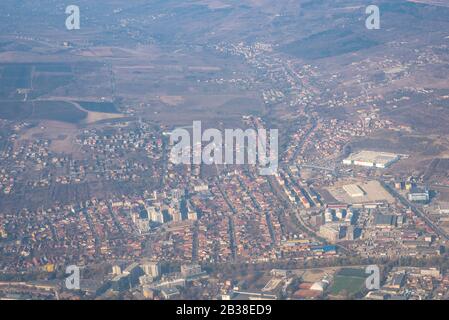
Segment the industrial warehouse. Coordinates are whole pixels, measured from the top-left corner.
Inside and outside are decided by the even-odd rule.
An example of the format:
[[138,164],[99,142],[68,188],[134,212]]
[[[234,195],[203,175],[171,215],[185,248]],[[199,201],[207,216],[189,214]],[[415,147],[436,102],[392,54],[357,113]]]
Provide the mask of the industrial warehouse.
[[343,164],[348,165],[352,165],[368,167],[374,167],[384,169],[390,166],[399,160],[400,156],[396,154],[383,152],[369,151],[364,150],[357,153],[352,154],[347,158],[343,160]]

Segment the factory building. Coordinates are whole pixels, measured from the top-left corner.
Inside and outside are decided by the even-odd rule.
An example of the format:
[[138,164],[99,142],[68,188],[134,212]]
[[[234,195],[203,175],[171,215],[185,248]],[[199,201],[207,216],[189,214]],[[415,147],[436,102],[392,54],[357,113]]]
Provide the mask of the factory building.
[[356,184],[350,184],[352,185],[347,185],[343,186],[344,192],[345,190],[347,194],[353,198],[358,197],[362,197],[367,194]]
[[364,150],[357,153],[352,154],[347,158],[343,160],[343,164],[348,165],[352,165],[368,167],[373,167],[380,168],[384,169],[390,166],[394,163],[399,160],[399,156],[395,154],[391,153],[371,151]]

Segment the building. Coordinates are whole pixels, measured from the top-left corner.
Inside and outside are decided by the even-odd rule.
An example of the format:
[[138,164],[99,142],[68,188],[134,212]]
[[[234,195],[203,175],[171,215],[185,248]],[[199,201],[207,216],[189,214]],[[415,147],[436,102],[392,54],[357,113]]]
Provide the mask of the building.
[[119,275],[123,272],[121,272],[121,267],[117,265],[114,265],[112,268],[112,274],[115,275]]
[[153,283],[154,282],[154,278],[152,276],[148,275],[144,275],[139,277],[139,284],[143,286],[145,285],[149,285]]
[[355,219],[354,212],[352,210],[348,210],[350,211],[347,211],[347,213],[345,217],[345,222],[349,223],[351,225],[353,224]]
[[391,228],[395,227],[396,223],[397,217],[393,215],[388,215],[376,214],[374,221],[375,226],[379,228]]
[[196,212],[194,211],[188,211],[188,220],[196,221],[198,218],[198,216]]
[[195,276],[202,274],[201,266],[196,264],[193,264],[189,265],[182,265],[181,268],[181,274],[186,277],[190,277]]
[[381,291],[370,291],[365,297],[364,299],[369,300],[387,300],[389,299],[391,295],[388,293]]
[[326,209],[326,210],[324,214],[324,223],[330,223],[334,221],[336,217],[335,210],[331,209]]
[[346,210],[336,210],[335,215],[335,217],[339,220],[343,219],[346,215]]
[[435,268],[425,268],[420,270],[420,274],[423,276],[430,276],[435,278],[439,278],[441,277],[441,273],[439,269]]
[[154,261],[146,261],[140,264],[143,271],[145,274],[154,278],[158,278],[161,274],[161,268],[159,263]]
[[159,208],[153,207],[148,207],[147,210],[149,213],[149,219],[150,221],[159,223],[163,224],[164,222],[164,218],[163,214]]
[[140,234],[142,234],[148,232],[150,228],[150,224],[149,226],[150,221],[147,219],[137,219],[136,224],[136,225],[138,229]]
[[354,198],[355,197],[362,197],[366,194],[358,185],[354,184],[349,184],[351,185],[347,185],[343,186],[343,190],[350,196]]
[[292,271],[288,270],[280,269],[272,269],[270,272],[271,275],[275,277],[287,278],[287,277],[291,275]]
[[442,214],[449,214],[449,202],[442,202],[441,204],[440,202],[439,209],[439,213]]
[[182,199],[182,198],[185,194],[185,190],[178,189],[175,189],[171,190],[171,196],[173,200],[178,201]]
[[320,226],[319,234],[330,242],[337,242],[340,238],[340,226],[336,224],[328,224]]
[[186,279],[185,278],[180,276],[181,275],[173,275],[153,283],[151,285],[152,288],[160,289],[164,288],[168,288],[185,287],[186,283]]
[[324,290],[328,287],[329,283],[329,281],[325,279],[322,280],[314,283],[313,284],[310,288],[310,290],[324,292]]
[[414,202],[421,202],[425,203],[429,202],[430,198],[430,195],[428,190],[424,190],[417,188],[413,188],[410,191],[409,195],[408,193],[408,200]]
[[161,295],[162,293],[163,298],[167,300],[176,298],[180,295],[180,291],[176,288],[165,288],[161,290]]
[[385,287],[389,289],[397,290],[401,288],[404,284],[406,279],[406,277],[405,273],[398,273],[393,276],[391,280]]
[[313,252],[317,252],[326,254],[330,255],[338,253],[337,252],[337,247],[334,245],[326,245],[322,246],[317,246],[311,247],[311,249]]
[[194,186],[194,191],[197,192],[204,192],[209,190],[209,188],[207,184],[201,184]]
[[170,220],[174,222],[180,222],[184,219],[182,219],[182,214],[180,210],[177,209],[179,208],[169,208],[168,211],[170,216]]
[[232,299],[235,300],[278,300],[277,295],[274,294],[264,293],[256,291],[242,291],[234,290],[234,295]]
[[154,299],[154,290],[150,287],[146,285],[144,285],[142,289],[143,296],[147,299]]
[[355,237],[355,227],[352,225],[351,225],[346,228],[346,240],[351,241],[353,241]]
[[2,226],[0,226],[0,238],[6,239],[8,236],[7,232],[4,230]]
[[347,158],[343,160],[343,164],[348,165],[352,165],[368,167],[374,167],[383,169],[388,167],[399,160],[399,156],[395,154],[391,153],[371,151],[364,150],[357,153],[352,154]]

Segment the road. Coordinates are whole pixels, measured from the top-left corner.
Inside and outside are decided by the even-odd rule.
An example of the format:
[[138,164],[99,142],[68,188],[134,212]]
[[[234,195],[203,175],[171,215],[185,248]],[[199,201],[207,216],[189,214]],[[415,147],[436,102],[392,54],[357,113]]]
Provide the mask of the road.
[[[232,215],[228,214],[227,216],[228,218],[229,228],[228,232],[230,240],[230,246],[232,257],[234,261],[237,259],[237,247],[236,243],[235,234],[234,222],[232,216]],[[219,180],[216,185],[219,191],[223,197],[228,206],[234,215],[237,215],[237,212],[231,202],[222,188],[222,187]]]
[[317,123],[315,119],[312,118],[312,126],[311,126],[300,140],[296,147],[294,154],[292,159],[297,159],[297,158],[302,147],[307,140],[311,134],[316,128],[317,127]]
[[449,191],[449,185],[441,185],[435,184],[437,185],[433,185],[430,187],[438,190],[439,189],[447,189],[445,190]]

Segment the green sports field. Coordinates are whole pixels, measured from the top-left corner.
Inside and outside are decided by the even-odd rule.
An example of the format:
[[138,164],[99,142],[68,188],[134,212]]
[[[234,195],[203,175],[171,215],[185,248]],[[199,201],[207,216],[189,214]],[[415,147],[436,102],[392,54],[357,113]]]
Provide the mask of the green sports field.
[[343,269],[335,275],[333,283],[330,289],[330,295],[341,295],[345,293],[348,295],[352,295],[358,293],[364,286],[365,281],[366,277],[363,270],[359,269]]

